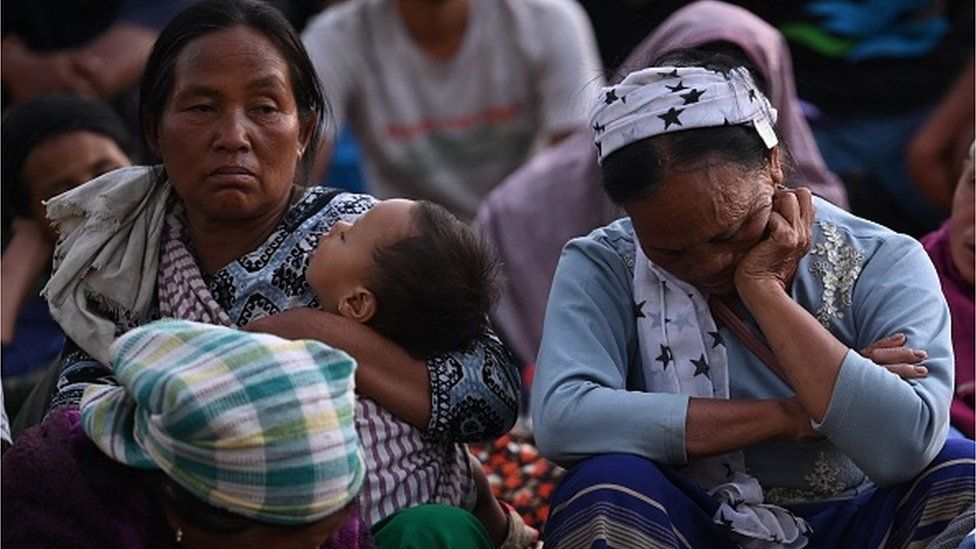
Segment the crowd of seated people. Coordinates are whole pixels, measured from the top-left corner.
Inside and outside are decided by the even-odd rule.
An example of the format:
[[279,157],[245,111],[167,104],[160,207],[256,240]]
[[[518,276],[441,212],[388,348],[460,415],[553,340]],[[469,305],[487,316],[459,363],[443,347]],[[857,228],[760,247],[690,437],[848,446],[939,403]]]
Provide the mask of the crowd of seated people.
[[5,18],[3,36],[2,382],[2,542],[13,547],[321,546],[326,547],[704,547],[971,546],[976,535],[974,374],[973,8],[964,2],[815,0],[779,5],[748,1],[418,0],[206,0],[117,2],[19,5]]

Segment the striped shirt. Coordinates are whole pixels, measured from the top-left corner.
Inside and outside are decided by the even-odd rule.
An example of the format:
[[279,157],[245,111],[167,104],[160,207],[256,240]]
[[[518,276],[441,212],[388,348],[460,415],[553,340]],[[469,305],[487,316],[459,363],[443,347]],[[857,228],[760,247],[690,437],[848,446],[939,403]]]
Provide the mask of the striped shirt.
[[363,517],[371,526],[400,509],[427,503],[437,503],[454,506],[463,506],[473,499],[475,488],[469,464],[466,445],[429,439],[418,429],[402,420],[369,398],[357,394],[356,425],[364,454],[367,472],[360,495],[360,508]]

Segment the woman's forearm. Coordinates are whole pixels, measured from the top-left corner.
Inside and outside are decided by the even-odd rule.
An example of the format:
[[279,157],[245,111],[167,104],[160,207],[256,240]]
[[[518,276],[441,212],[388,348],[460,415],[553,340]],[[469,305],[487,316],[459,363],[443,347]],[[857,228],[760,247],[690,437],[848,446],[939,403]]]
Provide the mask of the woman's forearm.
[[796,401],[772,399],[764,400],[732,400],[701,398],[691,398],[688,405],[685,432],[685,444],[688,459],[704,457],[736,451],[767,440],[781,438],[803,442],[820,438],[810,425],[806,413]]
[[329,340],[322,340],[344,350],[355,358],[359,365],[356,374],[357,391],[375,401],[381,406],[410,424],[426,432],[431,412],[430,381],[426,364],[409,356],[403,349],[366,326],[340,317],[343,322],[327,323]]
[[310,339],[322,342],[345,351],[357,360],[356,381],[356,391],[375,401],[382,407],[419,429],[427,430],[431,412],[430,380],[426,364],[409,356],[403,349],[366,326],[340,316],[309,308],[295,308],[251,323],[246,328],[250,330],[270,333],[289,339]]
[[758,323],[772,350],[785,372],[789,383],[795,391],[799,400],[812,419],[822,421],[829,407],[838,373],[848,348],[823,327],[812,315],[791,299],[781,286],[773,282],[758,282],[739,289],[740,296]]

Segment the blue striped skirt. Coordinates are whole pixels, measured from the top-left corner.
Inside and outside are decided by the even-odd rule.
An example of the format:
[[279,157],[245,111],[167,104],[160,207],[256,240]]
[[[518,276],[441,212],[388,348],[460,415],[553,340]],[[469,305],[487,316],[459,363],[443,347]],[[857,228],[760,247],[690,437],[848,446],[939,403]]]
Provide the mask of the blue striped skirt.
[[[671,468],[634,455],[606,454],[585,460],[569,471],[554,493],[549,517],[543,536],[546,548],[612,547],[639,548],[736,548],[725,527],[711,520],[718,505],[706,492]],[[795,512],[807,520],[814,530],[808,547],[922,547],[973,505],[976,464],[976,444],[971,440],[954,438],[949,440],[931,464],[912,481],[870,491],[845,501],[827,503]]]

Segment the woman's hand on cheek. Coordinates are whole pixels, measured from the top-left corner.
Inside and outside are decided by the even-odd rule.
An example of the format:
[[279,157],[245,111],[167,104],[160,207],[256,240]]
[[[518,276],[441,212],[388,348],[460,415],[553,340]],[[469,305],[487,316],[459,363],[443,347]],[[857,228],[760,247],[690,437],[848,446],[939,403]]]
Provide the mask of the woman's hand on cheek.
[[786,290],[791,282],[799,262],[806,254],[810,247],[815,209],[810,191],[804,188],[794,189],[777,188],[774,192],[771,212],[763,238],[745,254],[738,264],[735,275],[735,285],[740,295],[754,289],[775,287],[779,290]]

